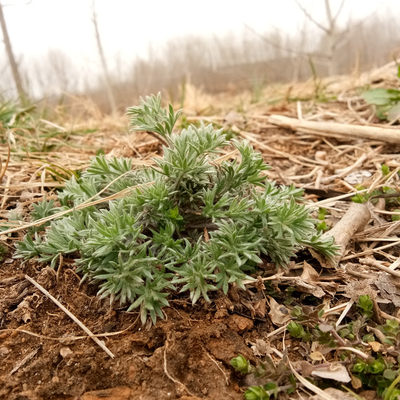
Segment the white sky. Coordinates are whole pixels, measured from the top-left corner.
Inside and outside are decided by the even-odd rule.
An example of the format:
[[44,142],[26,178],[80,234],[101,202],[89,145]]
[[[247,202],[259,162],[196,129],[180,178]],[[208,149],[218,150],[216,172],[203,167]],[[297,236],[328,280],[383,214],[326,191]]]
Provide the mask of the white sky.
[[[154,48],[172,38],[190,34],[197,35],[213,35],[220,36],[229,33],[239,34],[245,30],[245,24],[261,33],[273,29],[294,34],[304,23],[304,17],[294,0],[95,0],[101,37],[106,54],[111,60],[117,59],[131,61],[136,55],[145,56],[151,44]],[[3,5],[9,32],[15,53],[19,62],[28,65],[32,62],[46,56],[49,50],[61,50],[79,67],[86,70],[98,71],[99,63],[91,18],[92,0],[0,0]],[[342,15],[344,24],[349,17],[353,20],[361,19],[378,11],[400,15],[400,0],[346,0]],[[324,0],[299,0],[318,20],[323,21],[324,11]],[[0,49],[0,70],[5,68],[6,60],[3,45]],[[331,0],[332,8],[337,9],[342,0]]]

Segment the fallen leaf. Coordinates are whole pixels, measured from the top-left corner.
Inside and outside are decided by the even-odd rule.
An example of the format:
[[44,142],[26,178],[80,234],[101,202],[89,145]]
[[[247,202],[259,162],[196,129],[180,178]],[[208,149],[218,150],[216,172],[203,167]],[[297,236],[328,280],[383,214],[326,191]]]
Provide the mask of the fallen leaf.
[[312,371],[311,375],[314,376],[326,379],[331,379],[340,382],[346,383],[351,381],[351,378],[345,366],[337,362],[334,362],[328,365],[319,366]]
[[270,299],[269,297],[270,303],[270,310],[269,315],[273,324],[278,326],[282,326],[286,324],[291,318],[289,310],[283,305],[278,303],[271,297]]
[[362,383],[361,379],[353,375],[351,377],[351,384],[354,389],[360,389],[362,387]]
[[400,290],[397,286],[393,284],[393,277],[385,273],[379,273],[378,279],[374,280],[375,286],[380,290],[380,294],[382,298],[389,300],[397,307],[400,307]]
[[318,323],[318,328],[323,332],[329,332],[333,330],[333,326],[329,324],[324,323],[320,323],[319,325]]
[[266,314],[266,299],[262,299],[253,304],[254,305],[255,315],[261,318],[264,318]]
[[325,358],[321,352],[317,351],[313,352],[312,351],[309,355],[309,358],[313,361],[325,361]]
[[319,275],[315,269],[308,263],[305,260],[303,263],[303,271],[301,277],[302,280],[309,283],[312,283],[318,280],[319,276]]
[[261,339],[256,339],[255,343],[251,348],[255,356],[264,356],[272,353],[272,350],[269,344],[265,341]]
[[368,343],[373,351],[375,352],[379,352],[381,350],[382,346],[382,344],[376,341],[373,341]]
[[356,171],[351,173],[344,178],[345,181],[351,185],[360,184],[367,178],[371,177],[372,173],[370,171],[366,170],[359,170],[361,171]]

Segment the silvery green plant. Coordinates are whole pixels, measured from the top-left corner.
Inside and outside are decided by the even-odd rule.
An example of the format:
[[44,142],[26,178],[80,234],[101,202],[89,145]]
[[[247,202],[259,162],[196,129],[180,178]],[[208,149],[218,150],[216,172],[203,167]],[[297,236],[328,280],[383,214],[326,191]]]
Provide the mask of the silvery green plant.
[[[86,201],[100,199],[128,188],[133,188],[125,197],[75,210],[60,219],[53,220],[48,227],[29,232],[17,246],[16,257],[27,259],[34,257],[56,268],[60,256],[74,258],[83,277],[98,284],[100,296],[128,305],[128,310],[139,309],[143,324],[150,318],[155,324],[157,317],[163,317],[163,307],[168,305],[168,298],[177,292],[186,292],[194,305],[201,297],[208,302],[213,291],[221,290],[226,294],[231,284],[244,288],[243,281],[251,278],[264,258],[284,267],[301,248],[311,247],[329,258],[335,254],[336,248],[332,240],[321,237],[302,199],[302,191],[293,187],[281,187],[267,180],[264,173],[268,168],[260,153],[254,151],[247,142],[234,140],[227,141],[222,131],[210,125],[192,125],[178,133],[172,132],[178,117],[171,106],[163,110],[160,95],[143,98],[140,105],[128,109],[133,129],[154,132],[162,136],[167,145],[163,148],[163,157],[155,159],[154,167],[133,169],[131,160],[124,158],[107,158],[102,155],[95,157],[88,168],[79,178],[73,177],[59,194],[56,211],[69,210]],[[56,204],[47,202],[35,207],[31,219],[39,219],[53,214]],[[240,155],[239,160],[223,160],[227,145],[233,147]]]

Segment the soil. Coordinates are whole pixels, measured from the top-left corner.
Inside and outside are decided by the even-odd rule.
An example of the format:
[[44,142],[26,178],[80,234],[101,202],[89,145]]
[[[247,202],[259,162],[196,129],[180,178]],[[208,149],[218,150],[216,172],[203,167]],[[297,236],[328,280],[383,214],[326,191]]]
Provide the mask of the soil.
[[[80,279],[71,267],[64,266],[58,273],[49,268],[29,263],[22,265],[7,259],[0,271],[0,281],[0,398],[12,400],[61,399],[186,399],[207,398],[242,399],[239,377],[234,374],[228,362],[240,353],[250,360],[255,358],[248,344],[264,332],[271,331],[270,323],[257,321],[226,310],[231,303],[228,298],[215,299],[213,307],[199,305],[194,308],[185,299],[172,301],[172,307],[166,309],[166,319],[150,327],[142,327],[136,313],[129,313],[110,306],[108,300],[99,300],[94,287],[85,284],[80,286]],[[26,273],[48,290],[94,333],[109,333],[103,340],[115,356],[114,360],[83,333],[77,325],[49,299],[43,295],[23,277]],[[38,332],[36,336],[24,332]]]

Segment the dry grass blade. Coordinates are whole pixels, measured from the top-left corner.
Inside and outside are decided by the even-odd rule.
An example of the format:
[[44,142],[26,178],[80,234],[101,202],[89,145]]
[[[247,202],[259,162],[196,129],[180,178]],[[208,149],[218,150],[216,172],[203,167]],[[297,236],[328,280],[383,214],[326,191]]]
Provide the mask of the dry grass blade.
[[10,146],[11,145],[7,144],[8,148],[7,153],[7,157],[6,162],[3,170],[2,167],[2,163],[0,158],[0,184],[7,170],[10,160]]
[[[108,201],[117,199],[125,196],[131,192],[135,189],[149,185],[153,184],[153,182],[147,182],[149,183],[135,185],[124,189],[116,193],[94,201],[89,201],[94,197],[96,197],[106,190],[110,185],[116,181],[116,179],[108,185],[94,196],[82,203],[77,206],[72,208],[35,221],[30,223],[24,224],[16,228],[12,228],[1,232],[2,235],[6,235],[12,233],[27,229],[28,228],[41,225],[47,222],[69,214],[75,211],[84,209],[91,206],[103,203]],[[120,179],[123,175],[117,178]]]
[[49,292],[33,279],[27,275],[25,275],[25,279],[26,279],[37,288],[52,301],[66,314],[83,330],[88,334],[88,336],[112,358],[116,356],[107,348],[105,344],[96,337],[81,321],[76,317],[65,307],[53,296]]
[[387,273],[397,278],[400,278],[400,272],[398,271],[396,271],[389,267],[387,267],[381,264],[379,261],[372,258],[363,258],[359,260],[361,262],[360,263],[368,265],[378,269]]
[[17,364],[12,370],[10,373],[10,375],[12,375],[16,372],[33,358],[38,352],[40,348],[39,346],[38,348],[37,348],[33,350],[29,353],[19,362]]
[[290,360],[288,358],[288,364],[293,374],[299,382],[314,393],[318,395],[324,400],[337,400],[336,398],[323,391],[323,390],[319,388],[306,379],[296,371],[292,364]]
[[381,246],[376,248],[369,249],[358,253],[348,255],[342,258],[341,261],[347,260],[355,258],[362,256],[369,255],[379,251],[382,250],[392,247],[397,246],[395,245],[400,245],[400,238],[398,241],[390,243],[386,245]]

